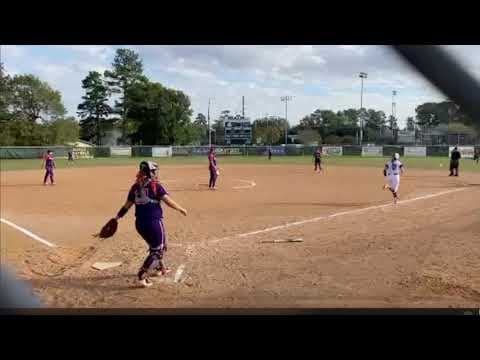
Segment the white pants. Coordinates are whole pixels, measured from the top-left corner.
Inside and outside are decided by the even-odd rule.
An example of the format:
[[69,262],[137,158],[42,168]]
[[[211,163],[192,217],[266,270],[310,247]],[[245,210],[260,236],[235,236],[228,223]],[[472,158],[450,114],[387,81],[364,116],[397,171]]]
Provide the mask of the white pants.
[[399,187],[400,183],[400,175],[389,175],[391,176],[387,176],[387,180],[390,187],[394,192],[398,192]]

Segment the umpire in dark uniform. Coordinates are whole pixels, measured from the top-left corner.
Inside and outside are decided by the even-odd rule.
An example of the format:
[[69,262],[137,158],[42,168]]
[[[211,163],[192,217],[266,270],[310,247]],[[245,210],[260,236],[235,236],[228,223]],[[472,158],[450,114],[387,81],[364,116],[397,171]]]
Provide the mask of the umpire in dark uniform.
[[461,155],[456,146],[451,153],[450,168],[450,172],[449,176],[458,176],[459,162],[461,158]]

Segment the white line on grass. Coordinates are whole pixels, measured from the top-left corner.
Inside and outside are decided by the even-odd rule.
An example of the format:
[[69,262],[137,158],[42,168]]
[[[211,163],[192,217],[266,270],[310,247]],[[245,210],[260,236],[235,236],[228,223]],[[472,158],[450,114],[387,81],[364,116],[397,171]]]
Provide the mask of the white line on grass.
[[217,239],[207,241],[206,243],[217,243],[221,241],[239,237],[241,238],[250,236],[274,231],[310,223],[316,222],[344,215],[348,215],[362,212],[370,210],[379,209],[388,207],[393,206],[397,206],[408,203],[416,201],[440,196],[447,194],[464,190],[467,188],[458,188],[460,189],[449,190],[438,193],[427,195],[401,201],[400,201],[395,205],[391,203],[381,205],[377,205],[364,208],[351,210],[313,218],[303,220],[284,224],[255,231],[239,234]]
[[56,247],[56,245],[38,236],[24,228],[21,227],[3,218],[0,218],[0,222],[4,223],[20,231],[26,235],[50,247]]

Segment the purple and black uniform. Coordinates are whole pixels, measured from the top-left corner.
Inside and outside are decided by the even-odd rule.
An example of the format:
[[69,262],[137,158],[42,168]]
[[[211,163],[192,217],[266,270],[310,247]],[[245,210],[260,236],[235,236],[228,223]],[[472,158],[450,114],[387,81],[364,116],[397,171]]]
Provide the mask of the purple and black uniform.
[[49,177],[50,177],[51,184],[54,184],[54,174],[53,170],[55,167],[54,157],[51,155],[47,155],[45,159],[45,170],[46,170],[44,178],[44,184],[46,184],[48,176]]
[[[157,252],[161,257],[166,246],[166,237],[165,228],[163,222],[163,213],[160,202],[163,197],[168,194],[164,187],[158,183],[149,180],[144,186],[137,183],[132,186],[128,194],[128,201],[135,203],[136,230],[148,244],[151,251]],[[144,265],[144,269],[150,267]]]
[[209,163],[210,178],[209,183],[209,188],[214,188],[216,183],[217,175],[217,166],[216,157],[214,153],[212,152],[208,155]]
[[322,155],[320,150],[316,150],[314,154],[314,156],[315,166],[314,171],[321,170],[321,155]]
[[456,146],[452,152],[451,152],[450,171],[450,175],[448,176],[458,176],[459,167],[459,163],[461,158],[461,154],[458,150]]

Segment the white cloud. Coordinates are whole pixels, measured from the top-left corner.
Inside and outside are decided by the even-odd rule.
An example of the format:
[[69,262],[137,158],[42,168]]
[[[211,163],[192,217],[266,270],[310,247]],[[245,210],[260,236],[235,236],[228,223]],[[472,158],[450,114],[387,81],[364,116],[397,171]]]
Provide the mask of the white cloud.
[[327,61],[320,56],[314,55],[315,56],[311,56],[311,59],[317,64],[325,64],[326,62]]
[[98,45],[62,45],[57,47],[72,50],[77,53],[85,56],[90,57],[96,58],[102,61],[104,61],[113,56],[114,52],[114,48],[110,46]]
[[1,61],[4,62],[11,60],[11,58],[15,59],[23,56],[26,55],[27,51],[26,47],[17,45],[1,45],[1,53],[2,57]]
[[343,50],[344,50],[356,53],[356,54],[363,55],[365,51],[365,47],[364,47],[360,45],[339,45],[338,47]]

